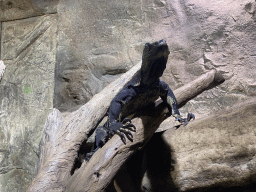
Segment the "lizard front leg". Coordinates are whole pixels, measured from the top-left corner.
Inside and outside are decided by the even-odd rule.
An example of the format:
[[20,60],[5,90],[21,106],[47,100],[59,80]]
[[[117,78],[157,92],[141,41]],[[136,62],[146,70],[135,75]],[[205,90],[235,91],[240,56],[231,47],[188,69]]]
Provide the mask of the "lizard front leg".
[[135,126],[131,123],[131,120],[126,118],[124,119],[120,122],[119,119],[122,109],[122,102],[128,102],[129,98],[135,94],[136,94],[134,90],[132,89],[125,89],[121,91],[117,94],[117,95],[111,102],[109,110],[108,121],[102,127],[98,127],[96,130],[95,140],[94,144],[94,148],[92,152],[88,153],[87,158],[87,160],[89,160],[91,156],[109,140],[114,134],[118,134],[121,138],[124,143],[126,143],[126,141],[125,134],[129,140],[132,140],[133,136],[131,132],[129,131],[136,131],[136,130]]
[[167,103],[168,108],[171,113],[175,118],[175,121],[178,121],[186,126],[191,119],[195,119],[195,115],[192,113],[188,113],[187,118],[182,118],[178,109],[178,104],[176,98],[174,94],[168,85],[164,82],[160,81],[160,88],[161,88],[163,93],[164,93],[161,97],[163,101]]
[[176,119],[176,121],[178,121],[183,124],[184,124],[185,127],[192,118],[194,120],[195,119],[195,115],[192,113],[188,113],[187,118],[183,118],[180,116],[179,115]]
[[115,134],[118,134],[121,138],[124,143],[126,143],[125,134],[129,140],[132,140],[133,136],[131,132],[129,131],[136,131],[136,127],[132,124],[130,119],[127,118],[123,119],[121,114],[122,112],[122,105],[129,102],[132,96],[133,96],[136,94],[134,90],[135,89],[129,88],[123,90],[112,100],[109,111],[109,124],[108,128],[110,137],[111,137]]
[[106,123],[104,126],[96,128],[95,140],[94,145],[92,151],[86,154],[86,160],[89,161],[92,155],[100,148],[105,145],[105,144],[114,134],[118,134],[121,138],[124,143],[126,143],[125,134],[129,140],[133,140],[133,136],[131,132],[127,130],[136,131],[135,125],[131,124],[131,120],[127,118],[125,118],[121,123],[119,122],[115,122],[110,125],[111,126],[107,125],[110,123]]
[[175,121],[178,121],[186,126],[191,119],[195,120],[193,119],[195,119],[195,115],[192,113],[188,113],[187,118],[183,118],[180,114],[178,110],[178,107],[176,99],[174,95],[174,93],[172,98],[170,95],[167,95],[167,102],[171,107],[172,113],[175,118]]
[[129,131],[134,131],[134,132],[136,131],[136,127],[132,124],[130,119],[126,118],[121,122],[113,122],[109,127],[109,133],[111,138],[114,134],[118,134],[121,138],[122,140],[126,145],[126,141],[125,136],[125,134],[127,138],[132,141],[133,140],[133,136],[131,132]]

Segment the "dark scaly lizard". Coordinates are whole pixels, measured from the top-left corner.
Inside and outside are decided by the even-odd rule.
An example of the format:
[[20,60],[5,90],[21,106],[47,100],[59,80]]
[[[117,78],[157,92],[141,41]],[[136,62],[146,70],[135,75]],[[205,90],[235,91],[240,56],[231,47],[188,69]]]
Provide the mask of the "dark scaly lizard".
[[135,126],[131,124],[131,120],[126,117],[134,113],[144,107],[150,104],[155,102],[158,98],[160,96],[162,100],[166,103],[170,112],[177,120],[185,125],[193,118],[194,120],[195,116],[189,112],[187,118],[182,118],[179,112],[177,102],[175,97],[172,91],[168,85],[164,82],[159,80],[163,73],[166,67],[168,56],[170,52],[166,43],[164,40],[162,40],[154,43],[146,43],[143,52],[141,69],[127,85],[115,96],[110,105],[108,116],[108,120],[104,126],[97,128],[96,133],[94,146],[94,150],[86,155],[88,161],[93,154],[93,153],[105,144],[114,134],[118,134],[121,138],[124,143],[126,142],[125,135],[126,135],[128,139],[132,140],[132,133],[128,130],[134,131],[136,130]]

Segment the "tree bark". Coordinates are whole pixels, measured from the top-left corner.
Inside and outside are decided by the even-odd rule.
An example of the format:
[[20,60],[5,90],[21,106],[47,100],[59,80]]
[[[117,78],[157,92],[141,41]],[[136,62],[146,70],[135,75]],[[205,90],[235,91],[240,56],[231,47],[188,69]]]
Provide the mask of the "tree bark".
[[131,69],[96,95],[88,102],[76,111],[64,117],[57,109],[53,109],[53,111],[48,117],[44,129],[40,146],[40,154],[37,175],[28,189],[27,192],[44,191],[63,191],[65,188],[67,180],[71,176],[71,172],[74,162],[77,157],[79,148],[83,142],[87,140],[89,134],[97,125],[106,113],[112,100],[115,96],[133,77],[139,70],[141,66],[141,63],[139,63]]
[[[118,135],[116,135],[109,141],[101,149],[96,152],[88,163],[84,163],[80,169],[70,178],[66,188],[66,192],[80,191],[86,192],[84,191],[104,191],[109,184],[112,180],[117,172],[126,160],[135,152],[143,147],[152,136],[162,122],[164,120],[169,116],[169,112],[165,105],[161,102],[157,104],[155,109],[148,110],[146,114],[142,114],[138,115],[139,117],[133,119],[132,123],[137,127],[136,134],[134,134],[133,142],[129,141],[125,144],[123,143]],[[176,96],[178,104],[185,104],[189,100],[210,87],[222,83],[225,79],[215,70],[213,70],[203,75],[194,81],[174,91],[174,93]]]
[[[151,137],[164,119],[168,116],[168,112],[163,104],[158,104],[155,110],[149,111],[150,113],[133,119],[132,122],[138,129],[134,135],[133,143],[128,140],[126,144],[123,144],[120,138],[116,135],[101,149],[96,152],[85,167],[85,163],[71,176],[71,172],[74,162],[77,157],[80,146],[87,139],[89,134],[97,125],[100,120],[104,117],[112,99],[131,79],[140,68],[140,64],[138,64],[120,78],[108,86],[103,91],[96,95],[86,104],[76,111],[65,117],[56,109],[50,114],[45,125],[41,145],[41,153],[39,161],[39,168],[38,173],[28,190],[32,192],[39,191],[64,191],[65,187],[67,191],[103,191],[111,181],[116,173],[129,156],[142,147]],[[223,82],[224,78],[216,70],[212,70],[189,84],[174,91],[179,104],[183,104],[203,91]]]
[[5,66],[3,61],[1,59],[0,62],[0,83],[3,76],[6,66]]

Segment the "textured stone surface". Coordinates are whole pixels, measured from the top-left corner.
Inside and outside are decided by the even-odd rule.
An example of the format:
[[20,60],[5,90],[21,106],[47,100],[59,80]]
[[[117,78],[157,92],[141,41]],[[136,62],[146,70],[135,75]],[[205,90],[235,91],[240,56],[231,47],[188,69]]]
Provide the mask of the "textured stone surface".
[[54,103],[55,107],[63,111],[84,103],[90,99],[92,95],[98,92],[121,73],[127,70],[141,59],[142,51],[145,43],[155,41],[161,39],[166,39],[169,45],[172,41],[173,35],[177,33],[174,28],[179,28],[180,24],[177,17],[182,17],[182,15],[175,15],[176,10],[181,6],[181,2],[163,1],[155,1],[151,0],[146,2],[133,0],[129,1],[119,1],[113,0],[103,3],[99,0],[95,1],[81,1],[61,0],[58,6],[59,22],[59,27],[57,57],[55,98]]
[[[219,188],[225,191],[231,191],[235,188],[226,188],[237,186],[237,191],[245,191],[246,185],[255,183],[256,179],[255,173],[256,167],[256,136],[255,132],[256,118],[256,98],[255,98],[234,106],[228,109],[213,115],[190,122],[188,126],[177,129],[172,129],[168,130],[161,135],[156,135],[149,143],[146,148],[148,164],[147,177],[144,178],[144,191],[203,191],[211,189],[213,187],[212,191],[218,191]],[[251,185],[251,191],[255,191],[256,187]]]
[[[37,157],[31,150],[31,146],[36,152],[40,136],[40,132],[50,108],[52,107],[53,72],[55,63],[56,29],[58,24],[57,51],[57,65],[56,69],[54,106],[63,111],[74,110],[73,108],[85,103],[96,93],[134,65],[141,59],[141,54],[144,44],[162,39],[166,39],[171,52],[163,78],[174,90],[213,68],[217,69],[222,71],[227,80],[224,84],[202,94],[189,102],[181,111],[185,112],[189,111],[194,113],[198,118],[232,106],[238,102],[256,96],[255,66],[256,60],[256,47],[255,37],[256,33],[255,0],[227,0],[223,1],[209,0],[150,0],[144,1],[128,0],[93,1],[73,0],[61,0],[57,6],[59,0],[2,0],[0,4],[1,38],[1,57],[4,61],[7,68],[0,85],[0,136],[1,183],[1,190],[24,190],[35,171]],[[54,13],[58,11],[59,23],[55,23],[54,14],[50,17],[35,17],[41,15]],[[23,161],[23,156],[28,156],[31,160]],[[31,133],[39,133],[35,136]],[[31,135],[34,141],[30,141]]]
[[[0,33],[0,46],[1,44],[1,40],[2,34],[1,36],[2,30],[2,22],[0,22],[0,30],[1,28]],[[0,56],[1,54],[1,45],[0,47]]]
[[56,39],[56,15],[36,17],[21,20],[4,22],[2,24],[2,32],[1,57],[4,61],[6,66],[6,70],[0,85],[0,178],[0,191],[25,191],[34,176],[35,176],[38,158],[38,146],[41,139],[41,135],[44,123],[49,113],[52,109],[53,103],[54,75],[55,63]]
[[[181,66],[174,67],[173,72],[178,71],[177,76],[180,82],[184,82],[189,79],[182,79],[209,69],[216,68],[222,71],[227,80],[224,84],[215,89],[203,94],[190,102],[187,108],[196,113],[198,116],[231,106],[241,100],[255,95],[255,72],[256,74],[255,65],[256,60],[255,53],[255,25],[255,20],[251,10],[255,6],[255,2],[251,1],[197,1],[189,0],[185,3],[189,21],[184,29],[185,29],[187,40],[187,46],[180,47],[178,53],[174,57],[180,56],[181,60],[184,60],[184,72],[178,70]],[[185,57],[180,54],[188,51]]]
[[128,2],[112,0],[103,3],[101,0],[91,1],[79,1],[63,0],[58,4],[59,24],[56,75],[55,100],[54,103],[57,108],[61,110],[68,110],[74,106],[83,104],[89,100],[95,93],[97,93],[122,73],[127,71],[132,66],[140,61],[141,54],[140,50],[147,38],[139,38],[145,34],[140,2],[133,0]]
[[256,94],[256,83],[254,78],[256,71],[254,66],[256,61],[255,52],[255,20],[254,13],[255,1],[249,1],[201,1],[192,0],[180,1],[117,1],[113,0],[103,3],[99,1],[81,1],[61,0],[58,6],[59,24],[57,59],[56,82],[54,106],[63,111],[69,110],[73,107],[83,104],[110,82],[140,60],[141,52],[145,42],[152,42],[163,38],[167,40],[171,53],[163,79],[174,89],[183,85],[213,68],[220,70],[228,80],[222,85],[199,96],[187,104],[183,111],[194,111],[198,117],[227,107]]
[[59,0],[1,0],[0,5],[0,21],[7,21],[21,19],[47,14],[52,13],[56,13],[57,9],[57,5]]
[[255,183],[256,155],[256,140],[255,135],[256,115],[255,111],[256,105],[256,99],[254,99],[235,106],[226,111],[220,113],[207,118],[196,121],[185,129],[178,130],[174,135],[168,130],[164,135],[164,137],[171,147],[175,154],[177,163],[174,166],[174,171],[177,171],[174,177],[175,182],[182,191],[194,188],[205,187],[217,185],[226,187],[231,186],[238,186],[247,184],[247,182]]

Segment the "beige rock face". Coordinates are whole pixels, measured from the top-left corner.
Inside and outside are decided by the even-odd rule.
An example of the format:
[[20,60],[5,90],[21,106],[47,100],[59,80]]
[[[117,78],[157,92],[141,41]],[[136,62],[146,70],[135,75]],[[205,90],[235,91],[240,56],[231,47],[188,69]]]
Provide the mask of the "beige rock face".
[[[255,19],[250,10],[255,6],[255,2],[251,1],[238,1],[234,2],[226,1],[187,1],[187,11],[192,14],[189,18],[191,25],[186,25],[190,30],[186,32],[188,38],[190,53],[186,60],[185,67],[186,73],[181,74],[183,78],[186,78],[188,73],[196,75],[196,71],[205,70],[212,68],[216,68],[222,71],[227,80],[223,85],[202,95],[191,101],[187,108],[195,112],[199,115],[211,112],[213,109],[218,110],[234,104],[241,100],[255,95],[255,55],[255,44],[253,43],[255,34]],[[196,53],[201,49],[201,52],[195,60],[191,60]]]
[[[56,77],[55,98],[54,103],[56,108],[65,111],[75,106],[83,104],[121,74],[125,72],[140,61],[141,54],[141,50],[148,38],[146,37],[148,33],[146,29],[141,9],[141,2],[135,1],[121,1],[111,0],[103,3],[99,0],[93,1],[76,1],[66,0],[60,2],[58,6],[59,22],[58,44],[57,53]],[[140,37],[145,35],[145,39]]]
[[60,0],[11,0],[2,0],[0,6],[0,21],[7,21],[21,19],[32,17],[45,14],[56,13],[58,1]]
[[38,161],[38,148],[44,123],[49,113],[52,109],[53,103],[54,74],[56,55],[56,35],[57,27],[56,16],[52,13],[56,13],[58,0],[49,1],[39,0],[4,0],[0,2],[0,59],[3,60],[6,67],[4,75],[1,80],[0,85],[0,191],[25,191],[35,175]]
[[[256,26],[255,9],[256,3],[252,0],[227,0],[223,1],[209,0],[150,0],[146,1],[126,0],[112,0],[108,1],[92,0],[50,0],[2,0],[0,4],[1,48],[1,58],[7,67],[0,85],[0,162],[1,169],[0,184],[0,191],[24,191],[35,173],[37,156],[33,151],[37,151],[42,129],[47,115],[53,106],[63,111],[71,111],[75,108],[85,103],[108,84],[140,61],[143,47],[145,43],[165,39],[169,46],[171,52],[163,78],[174,90],[213,68],[221,71],[227,80],[221,85],[200,95],[192,100],[181,110],[183,114],[188,111],[194,113],[197,118],[228,108],[239,102],[256,96],[255,66],[256,60],[256,45],[255,40]],[[177,179],[182,189],[190,188],[183,184]],[[186,176],[177,176],[178,179]]]
[[59,21],[55,97],[54,106],[63,111],[69,110],[73,107],[83,104],[115,78],[140,60],[142,49],[145,43],[161,39],[166,39],[171,52],[165,73],[162,79],[174,89],[194,79],[198,76],[214,68],[221,70],[227,80],[224,84],[199,96],[187,104],[182,111],[193,111],[198,117],[210,113],[214,110],[218,111],[256,94],[255,69],[254,65],[256,61],[255,44],[255,32],[254,1],[198,1],[194,0],[178,1],[167,0],[161,1],[118,1],[112,0],[103,4],[99,1],[88,1],[84,2],[78,1],[64,0],[59,3],[58,9]]
[[25,191],[34,176],[35,176],[38,158],[38,146],[41,139],[41,135],[44,123],[49,113],[52,109],[53,103],[54,72],[55,66],[56,34],[56,15],[48,15],[50,16],[35,17],[14,21],[7,21],[2,23],[2,33],[1,58],[5,61],[6,69],[0,85],[0,171],[0,191]]
[[220,187],[241,186],[255,182],[256,157],[255,128],[256,120],[255,116],[256,98],[245,102],[235,106],[227,110],[217,114],[191,122],[188,126],[175,130],[169,130],[164,133],[162,137],[166,143],[170,148],[172,152],[170,155],[174,160],[171,166],[173,168],[170,171],[173,183],[181,191],[186,191],[194,189],[216,186]]
[[[148,169],[143,181],[143,187],[144,191],[216,191],[223,189],[220,191],[234,191],[235,188],[238,191],[254,191],[256,188],[255,184],[256,154],[256,143],[255,128],[256,120],[255,116],[256,98],[253,98],[216,114],[190,122],[188,126],[177,129],[172,129],[168,130],[162,134],[160,133],[156,134],[146,147],[146,156]],[[129,169],[135,169],[132,165]]]

